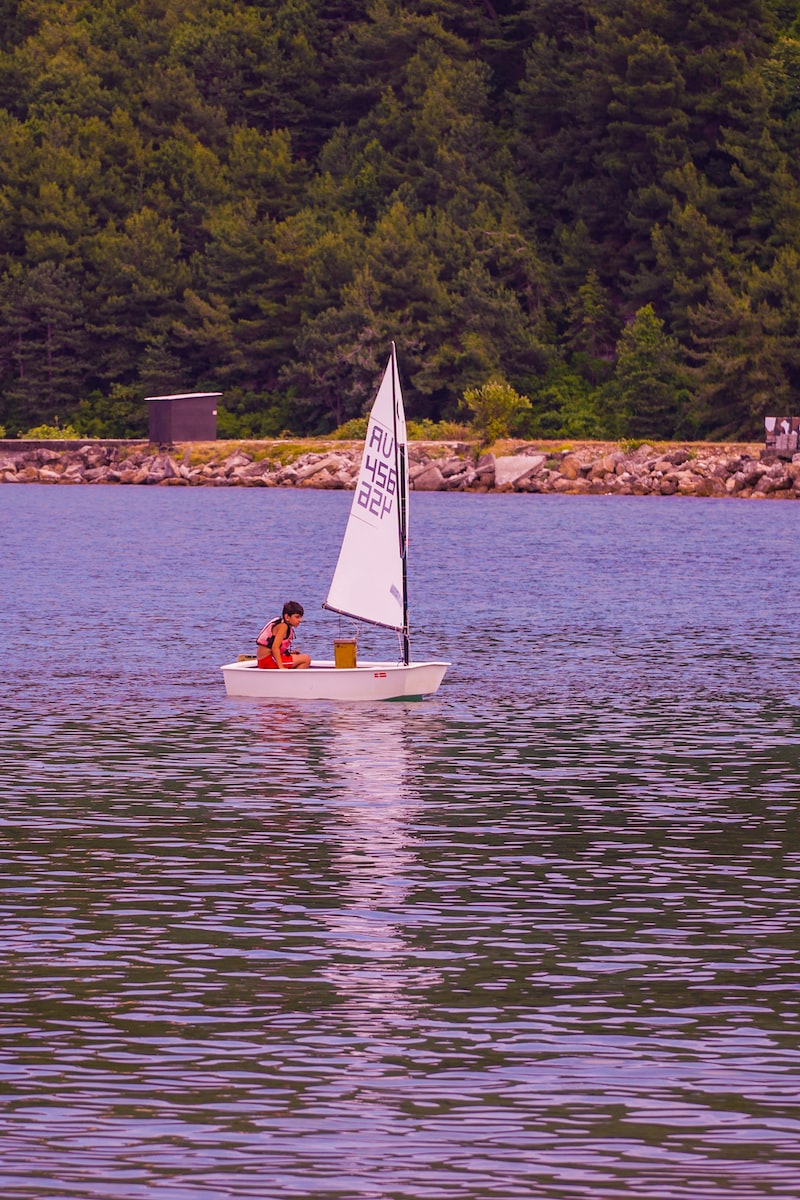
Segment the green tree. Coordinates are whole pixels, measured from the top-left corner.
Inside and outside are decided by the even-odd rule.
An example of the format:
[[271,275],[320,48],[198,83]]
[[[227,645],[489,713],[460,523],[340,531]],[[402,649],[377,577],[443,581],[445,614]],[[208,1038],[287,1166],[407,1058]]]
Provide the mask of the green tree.
[[112,384],[107,393],[96,391],[80,401],[76,410],[72,412],[70,420],[78,434],[85,438],[137,438],[146,437],[148,432],[148,413],[139,387]]
[[785,251],[768,273],[754,269],[743,289],[735,290],[719,271],[713,276],[707,300],[692,312],[693,352],[697,375],[695,406],[699,423],[712,437],[760,437],[764,415],[792,411],[800,394],[800,354],[797,349],[800,332],[800,259],[795,251]]
[[652,237],[658,272],[657,282],[650,286],[669,315],[672,331],[684,342],[688,341],[690,322],[688,312],[707,298],[711,279],[715,271],[722,270],[727,276],[734,276],[739,268],[739,261],[732,244],[732,239],[725,225],[725,216],[718,205],[718,193],[692,165],[688,166],[670,176],[670,183],[679,194],[673,201],[669,215],[663,224],[654,226]]
[[467,389],[463,396],[463,404],[472,415],[472,426],[479,436],[481,446],[489,446],[499,439],[508,436],[512,425],[523,411],[531,408],[531,403],[528,397],[519,395],[504,379],[491,379],[478,388]]
[[578,289],[570,304],[569,343],[572,349],[585,353],[589,360],[609,359],[613,356],[619,331],[619,321],[613,311],[608,290],[601,284],[597,270],[592,268],[587,272],[585,281]]
[[563,364],[557,364],[540,379],[531,397],[532,410],[528,416],[524,415],[518,427],[524,437],[599,439],[608,436],[616,436],[615,432],[605,425],[602,413],[602,390],[594,386],[584,377]]
[[36,21],[28,6],[18,0],[0,0],[0,52],[6,52],[23,43],[34,31],[36,27]]
[[93,238],[87,249],[94,274],[88,307],[92,337],[94,369],[90,385],[133,382],[143,371],[148,347],[162,346],[173,336],[173,325],[182,310],[182,296],[192,276],[182,259],[180,237],[169,221],[146,207],[127,218],[122,228],[108,227]]
[[20,265],[11,268],[0,281],[0,366],[4,415],[25,426],[57,418],[70,402],[82,379],[86,350],[80,282],[65,265],[45,262],[26,269]]
[[663,322],[656,314],[650,304],[638,311],[632,324],[624,329],[618,341],[615,374],[606,391],[618,436],[643,437],[668,440],[676,434],[681,410],[687,398],[686,375],[677,341],[666,333]]
[[[0,1],[0,378],[5,408],[28,404],[31,372],[46,376],[50,333],[50,393],[64,406],[117,387],[154,390],[171,377],[224,384],[241,429],[275,421],[321,431],[362,410],[393,336],[401,346],[411,415],[430,420],[454,414],[462,393],[496,376],[535,401],[526,425],[545,417],[555,429],[590,427],[621,336],[651,304],[681,359],[691,352],[693,400],[677,387],[683,417],[710,431],[748,425],[767,390],[793,403],[798,389],[793,254],[800,253],[800,23],[793,0],[432,0],[275,0],[184,0],[170,7],[145,0],[104,0],[99,4]],[[74,322],[68,346],[57,339]]]

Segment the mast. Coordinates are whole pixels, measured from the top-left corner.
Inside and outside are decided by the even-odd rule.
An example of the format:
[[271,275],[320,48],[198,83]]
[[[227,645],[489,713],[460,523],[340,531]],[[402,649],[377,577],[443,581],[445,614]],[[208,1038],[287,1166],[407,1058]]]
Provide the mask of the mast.
[[406,485],[407,474],[406,467],[406,458],[407,448],[405,442],[401,446],[398,441],[396,382],[398,377],[395,342],[391,342],[392,372],[392,399],[393,427],[396,456],[396,469],[398,492],[398,533],[399,539],[402,577],[403,639],[403,661],[406,666],[410,661],[410,645],[408,611],[407,554],[407,505],[408,501]]

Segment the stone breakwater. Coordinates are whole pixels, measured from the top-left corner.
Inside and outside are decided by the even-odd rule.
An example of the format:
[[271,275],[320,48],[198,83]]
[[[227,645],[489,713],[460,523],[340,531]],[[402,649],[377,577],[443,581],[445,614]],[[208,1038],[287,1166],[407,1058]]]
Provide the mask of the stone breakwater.
[[[628,451],[615,444],[586,443],[571,449],[551,449],[539,444],[501,444],[505,453],[497,448],[477,457],[473,445],[454,443],[413,443],[409,448],[409,466],[412,491],[449,491],[684,496],[790,499],[800,498],[800,453],[790,461],[768,454],[756,445],[677,444],[643,445]],[[288,487],[328,489],[353,489],[363,449],[361,444],[333,443],[312,450],[288,449],[280,443],[237,445],[214,443],[165,448],[131,443],[44,444],[7,442],[0,449],[0,482],[57,484]]]

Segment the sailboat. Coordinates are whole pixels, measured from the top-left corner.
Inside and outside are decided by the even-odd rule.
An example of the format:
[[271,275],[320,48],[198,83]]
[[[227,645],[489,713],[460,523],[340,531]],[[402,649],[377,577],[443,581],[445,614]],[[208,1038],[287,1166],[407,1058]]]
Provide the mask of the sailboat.
[[394,342],[370,415],[363,453],[348,521],[324,608],[359,622],[397,631],[401,649],[397,661],[370,661],[342,667],[333,660],[313,660],[308,669],[276,670],[259,669],[252,658],[229,663],[221,667],[228,696],[261,699],[325,699],[359,701],[421,698],[437,691],[450,664],[443,661],[411,662],[409,629],[407,571],[409,485],[406,424]]

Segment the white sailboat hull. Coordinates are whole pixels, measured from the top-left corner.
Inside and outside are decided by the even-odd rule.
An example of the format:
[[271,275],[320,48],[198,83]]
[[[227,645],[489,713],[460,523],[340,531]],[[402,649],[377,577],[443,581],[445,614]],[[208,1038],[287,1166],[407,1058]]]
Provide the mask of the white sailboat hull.
[[259,669],[253,660],[227,663],[221,667],[228,696],[253,699],[367,701],[420,698],[437,692],[450,664],[446,662],[424,662],[405,664],[394,662],[364,662],[353,668],[337,668],[332,661],[312,661],[311,668],[298,670]]

